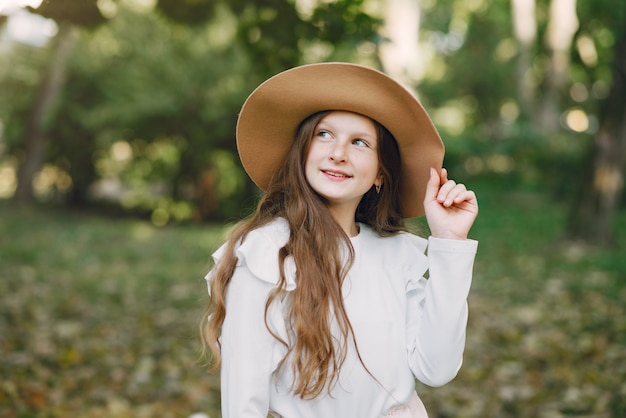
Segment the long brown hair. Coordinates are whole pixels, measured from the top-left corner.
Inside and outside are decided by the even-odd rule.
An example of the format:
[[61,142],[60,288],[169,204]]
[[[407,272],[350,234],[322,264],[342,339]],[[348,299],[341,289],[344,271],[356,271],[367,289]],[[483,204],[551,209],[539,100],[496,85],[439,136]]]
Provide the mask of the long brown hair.
[[[229,238],[224,256],[214,268],[211,283],[211,297],[201,329],[205,351],[210,350],[213,361],[213,371],[220,367],[220,348],[218,339],[226,313],[225,294],[238,262],[234,252],[237,243],[244,241],[248,233],[280,217],[288,222],[290,233],[288,241],[279,251],[279,267],[280,275],[277,285],[268,298],[265,308],[265,320],[268,331],[287,348],[287,353],[278,367],[283,367],[287,358],[291,359],[294,378],[293,393],[303,398],[315,398],[326,388],[330,391],[338,379],[340,369],[346,357],[349,339],[356,345],[351,324],[343,304],[342,283],[353,262],[354,251],[349,238],[340,226],[334,221],[321,197],[309,186],[304,174],[304,167],[314,130],[319,122],[329,111],[312,114],[300,124],[284,164],[274,176],[252,216],[236,225]],[[395,139],[383,126],[375,122],[378,136],[378,154],[383,180],[382,190],[378,194],[373,187],[363,196],[356,213],[356,221],[370,225],[379,235],[390,235],[406,229],[399,212],[398,189],[400,157]],[[290,255],[295,262],[297,287],[293,290],[289,328],[293,335],[293,341],[284,341],[267,326],[267,310],[286,286],[285,261]],[[331,331],[333,320],[340,332],[339,345]]]

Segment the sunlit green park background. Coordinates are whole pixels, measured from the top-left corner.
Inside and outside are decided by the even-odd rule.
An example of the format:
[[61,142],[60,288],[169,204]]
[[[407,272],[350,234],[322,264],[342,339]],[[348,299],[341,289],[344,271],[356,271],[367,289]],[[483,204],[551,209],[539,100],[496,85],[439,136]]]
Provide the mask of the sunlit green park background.
[[247,95],[268,76],[298,64],[326,61],[350,61],[382,69],[415,90],[447,143],[445,164],[455,178],[476,190],[482,210],[471,235],[480,241],[472,293],[465,363],[456,380],[441,388],[417,387],[432,417],[626,417],[626,215],[623,189],[626,158],[626,1],[619,0],[87,0],[0,1],[0,417],[219,417],[219,379],[202,364],[197,327],[207,300],[205,281],[211,253],[222,242],[231,223],[249,214],[260,192],[248,181],[238,161],[234,137],[237,114]]

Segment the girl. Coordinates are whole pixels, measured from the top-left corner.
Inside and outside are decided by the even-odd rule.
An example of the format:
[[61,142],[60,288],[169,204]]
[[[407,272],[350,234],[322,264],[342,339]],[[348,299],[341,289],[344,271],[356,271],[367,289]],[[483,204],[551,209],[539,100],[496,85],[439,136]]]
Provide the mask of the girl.
[[[227,417],[334,417],[427,417],[424,407],[415,392],[415,379],[436,387],[453,379],[462,364],[467,318],[467,303],[477,242],[466,238],[478,211],[475,193],[447,178],[446,170],[441,168],[443,149],[441,139],[418,100],[405,88],[381,72],[366,67],[343,63],[325,63],[297,67],[270,78],[251,94],[241,110],[237,127],[237,144],[241,161],[251,179],[266,192],[253,215],[236,226],[227,242],[213,254],[215,266],[207,276],[210,298],[208,321],[203,325],[203,338],[221,372],[222,416]],[[432,234],[427,240],[407,232],[402,219],[425,214]]]

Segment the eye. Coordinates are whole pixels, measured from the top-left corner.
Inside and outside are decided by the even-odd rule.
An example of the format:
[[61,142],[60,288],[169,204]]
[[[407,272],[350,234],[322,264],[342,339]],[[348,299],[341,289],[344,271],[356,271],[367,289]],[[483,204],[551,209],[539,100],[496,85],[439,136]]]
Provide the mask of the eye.
[[353,144],[359,147],[368,147],[369,145],[367,142],[362,139],[355,139],[354,141],[353,139]]
[[320,138],[327,139],[331,138],[331,135],[329,131],[323,129],[318,131],[316,136]]

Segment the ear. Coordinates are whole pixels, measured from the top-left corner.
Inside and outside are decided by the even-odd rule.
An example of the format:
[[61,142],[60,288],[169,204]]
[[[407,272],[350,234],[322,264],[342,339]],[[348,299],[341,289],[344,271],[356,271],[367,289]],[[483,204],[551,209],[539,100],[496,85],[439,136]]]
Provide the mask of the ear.
[[382,186],[383,182],[383,173],[381,172],[380,171],[377,177],[374,182],[374,186]]

